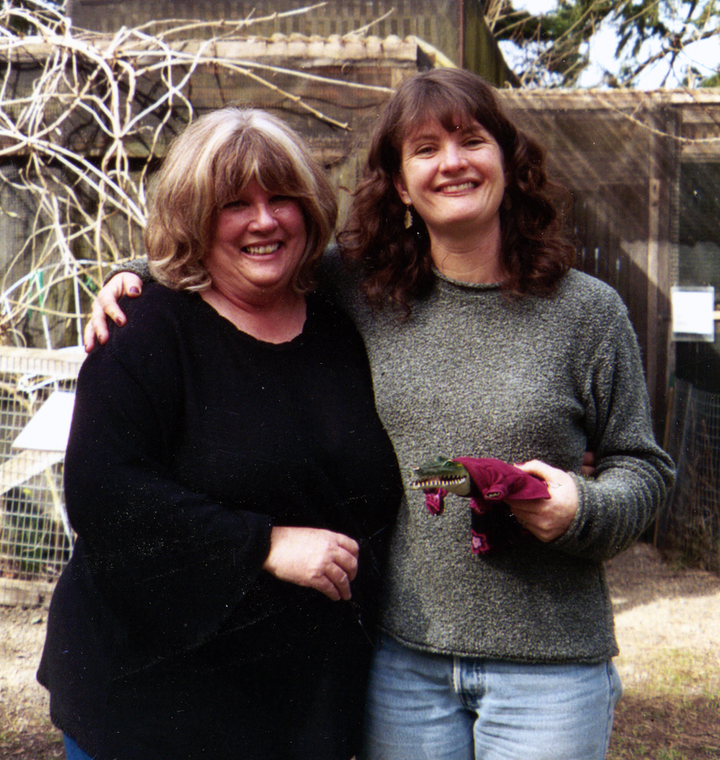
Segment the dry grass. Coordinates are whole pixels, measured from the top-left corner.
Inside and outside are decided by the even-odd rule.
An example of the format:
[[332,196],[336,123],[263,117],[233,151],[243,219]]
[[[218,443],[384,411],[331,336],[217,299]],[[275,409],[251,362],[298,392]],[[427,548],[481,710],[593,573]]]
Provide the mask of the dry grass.
[[623,699],[616,712],[615,725],[608,760],[634,760],[640,758],[651,760],[707,760],[720,758],[720,698],[719,694],[687,697],[676,695],[665,695],[645,696],[631,691]]
[[0,757],[10,760],[59,760],[65,757],[61,735],[51,724],[49,719],[28,718],[14,714],[4,706],[0,706]]

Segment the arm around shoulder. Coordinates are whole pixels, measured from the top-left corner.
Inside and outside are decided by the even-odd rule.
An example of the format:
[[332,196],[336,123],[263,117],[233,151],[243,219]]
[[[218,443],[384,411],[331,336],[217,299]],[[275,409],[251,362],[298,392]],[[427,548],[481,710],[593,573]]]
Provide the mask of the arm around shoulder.
[[104,284],[92,306],[91,318],[84,330],[84,346],[87,353],[91,352],[97,343],[103,345],[107,342],[109,335],[107,321],[108,317],[119,326],[123,326],[126,322],[126,316],[118,304],[119,299],[125,295],[132,298],[140,296],[144,282],[152,281],[149,271],[147,259],[143,258],[126,263],[122,268],[114,268],[106,279]]

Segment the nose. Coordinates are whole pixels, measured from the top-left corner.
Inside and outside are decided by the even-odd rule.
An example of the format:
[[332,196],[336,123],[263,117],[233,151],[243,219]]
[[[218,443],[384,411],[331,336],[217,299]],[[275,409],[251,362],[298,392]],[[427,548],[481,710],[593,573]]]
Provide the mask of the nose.
[[441,166],[443,171],[453,172],[466,167],[467,163],[467,159],[461,146],[458,145],[453,142],[449,142],[443,146],[441,160]]
[[265,202],[262,202],[252,205],[252,217],[249,223],[249,227],[255,231],[261,230],[262,231],[274,229],[277,224],[277,220],[269,203]]

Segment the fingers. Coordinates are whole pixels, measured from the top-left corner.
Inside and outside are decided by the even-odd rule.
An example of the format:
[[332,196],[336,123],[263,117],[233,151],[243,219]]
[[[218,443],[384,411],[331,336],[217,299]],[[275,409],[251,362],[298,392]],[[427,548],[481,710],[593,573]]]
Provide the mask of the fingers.
[[[83,336],[83,342],[84,348],[87,353],[91,352],[95,346],[96,332],[91,320],[85,325]],[[98,336],[98,343],[104,343],[100,336]],[[107,336],[105,336],[105,340],[107,340]]]
[[101,289],[93,306],[93,316],[105,320],[103,313],[108,316],[117,324],[121,326],[127,321],[125,315],[118,305],[118,300],[124,295],[131,297],[138,297],[142,291],[142,281],[139,276],[130,272],[121,272],[110,279],[106,285]]
[[[336,601],[340,599],[349,600],[352,596],[350,584],[356,577],[358,569],[357,555],[346,549],[338,546],[331,551],[332,556],[323,561],[317,572],[320,588],[327,596]],[[329,588],[326,581],[332,584]],[[316,587],[311,581],[311,586]]]
[[356,571],[351,575],[339,564],[335,564],[329,566],[325,571],[324,575],[319,578],[319,583],[316,588],[324,593],[330,598],[337,602],[339,599],[348,600],[352,597],[351,587],[350,585],[355,576]]
[[583,462],[581,468],[581,474],[585,476],[593,476],[595,472],[595,466],[596,458],[594,453],[590,451],[586,451],[583,458]]
[[357,576],[359,548],[357,542],[347,536],[322,529],[283,527],[272,528],[270,551],[263,567],[279,579],[316,589],[333,600],[350,599],[352,595],[350,583]]
[[565,533],[570,526],[577,512],[579,505],[579,497],[574,479],[568,473],[536,460],[517,466],[524,471],[541,478],[547,484],[550,498],[533,500],[507,500],[511,507],[513,513],[520,523],[542,541],[547,542],[553,541]]
[[84,345],[86,352],[92,351],[96,341],[103,346],[106,343],[109,337],[104,310],[100,303],[97,299],[93,302],[90,320],[86,326],[84,332]]
[[139,296],[142,291],[142,280],[135,274],[128,272],[123,272],[113,276],[100,291],[92,306],[91,318],[84,331],[84,345],[86,352],[90,352],[95,345],[96,341],[100,344],[105,344],[110,336],[107,327],[107,317],[111,318],[119,327],[126,323],[125,315],[118,305],[117,301],[121,296],[126,295],[133,297]]
[[332,559],[323,561],[316,571],[317,574],[310,578],[309,585],[335,601],[348,600],[352,597],[351,582],[356,578],[358,567],[357,556],[344,548],[338,546],[336,551],[332,552]]
[[551,487],[550,482],[552,480],[553,474],[561,473],[563,472],[539,460],[531,460],[521,464],[515,464],[517,468],[527,473],[537,476],[543,480]]

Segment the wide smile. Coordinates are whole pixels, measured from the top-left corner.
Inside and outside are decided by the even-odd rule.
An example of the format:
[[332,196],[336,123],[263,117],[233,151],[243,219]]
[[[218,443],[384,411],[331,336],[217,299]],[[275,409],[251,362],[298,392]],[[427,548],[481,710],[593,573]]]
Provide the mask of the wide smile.
[[446,183],[438,187],[436,191],[443,194],[449,194],[462,193],[467,191],[476,189],[480,183],[472,180],[467,180],[462,182]]
[[252,256],[264,256],[273,254],[279,251],[283,246],[283,242],[275,242],[271,243],[247,245],[242,248],[243,252]]

